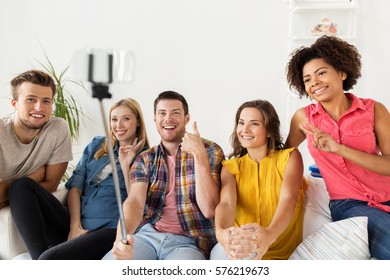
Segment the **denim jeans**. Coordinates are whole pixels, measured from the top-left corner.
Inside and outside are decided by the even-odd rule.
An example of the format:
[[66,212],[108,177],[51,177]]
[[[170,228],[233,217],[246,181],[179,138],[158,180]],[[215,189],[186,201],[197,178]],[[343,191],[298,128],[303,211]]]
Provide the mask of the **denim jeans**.
[[225,251],[222,245],[218,242],[213,248],[211,251],[210,258],[210,260],[229,260],[231,259],[227,256]]
[[[383,260],[390,260],[390,214],[379,209],[367,205],[368,202],[350,199],[344,200],[331,200],[329,204],[333,221],[338,221],[340,220],[358,216],[364,216],[368,217],[368,226],[369,246],[372,257]],[[381,204],[390,205],[390,201]]]
[[[196,246],[193,238],[182,235],[167,233],[157,232],[151,224],[146,224],[134,235],[134,253],[133,260],[205,260],[205,257],[201,251]],[[112,251],[109,251],[103,259],[106,260],[113,259]]]

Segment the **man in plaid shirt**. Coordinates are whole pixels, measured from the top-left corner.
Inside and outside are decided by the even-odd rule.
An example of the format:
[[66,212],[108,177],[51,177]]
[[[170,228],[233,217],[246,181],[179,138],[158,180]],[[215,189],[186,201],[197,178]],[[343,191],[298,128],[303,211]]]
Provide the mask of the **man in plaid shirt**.
[[160,144],[144,152],[138,156],[132,166],[130,173],[130,186],[128,186],[128,196],[123,205],[126,228],[128,235],[127,245],[123,243],[120,224],[117,230],[117,238],[111,251],[106,255],[104,259],[146,259],[151,260],[168,259],[208,259],[210,251],[216,242],[213,219],[215,208],[219,202],[221,161],[225,158],[223,152],[219,145],[211,141],[201,138],[195,121],[193,125],[193,133],[186,132],[186,126],[190,119],[187,102],[183,96],[173,91],[165,91],[158,96],[154,103],[154,120],[161,139]]

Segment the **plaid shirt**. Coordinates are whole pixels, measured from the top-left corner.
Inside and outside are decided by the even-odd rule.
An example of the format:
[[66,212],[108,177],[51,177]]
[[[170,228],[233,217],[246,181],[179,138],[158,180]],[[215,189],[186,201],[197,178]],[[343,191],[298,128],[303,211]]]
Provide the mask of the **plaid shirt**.
[[[214,220],[205,218],[201,212],[196,200],[195,169],[193,155],[181,151],[180,146],[176,156],[175,185],[176,210],[181,226],[185,235],[194,238],[197,246],[203,253],[208,258],[212,248],[216,243]],[[144,152],[138,156],[132,166],[130,174],[130,179],[131,183],[142,182],[147,183],[148,187],[147,197],[142,221],[139,228],[147,223],[155,224],[160,219],[163,212],[164,203],[168,178],[168,167],[165,152],[162,143]],[[220,180],[221,161],[225,158],[222,149],[216,143],[203,139],[202,140],[208,154],[212,176],[216,182]]]

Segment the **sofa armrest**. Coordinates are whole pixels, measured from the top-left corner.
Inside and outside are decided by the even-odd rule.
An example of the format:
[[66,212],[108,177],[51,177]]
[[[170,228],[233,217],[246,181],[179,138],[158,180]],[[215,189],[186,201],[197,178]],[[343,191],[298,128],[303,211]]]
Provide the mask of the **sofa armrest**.
[[[9,206],[0,209],[0,260],[8,260],[22,253],[27,252],[27,249],[17,230],[12,218]],[[68,191],[65,187],[64,184],[60,184],[57,190],[53,194],[62,204],[66,205]]]
[[68,191],[65,187],[64,183],[60,184],[56,191],[53,194],[62,204],[66,206],[67,205],[67,201]]

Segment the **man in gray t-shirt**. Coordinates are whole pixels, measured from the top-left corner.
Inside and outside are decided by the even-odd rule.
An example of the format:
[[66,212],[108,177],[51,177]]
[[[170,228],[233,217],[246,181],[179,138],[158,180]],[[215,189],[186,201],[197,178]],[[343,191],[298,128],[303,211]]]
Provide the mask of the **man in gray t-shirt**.
[[7,190],[10,182],[23,176],[27,176],[34,179],[51,192],[55,191],[67,165],[68,161],[72,160],[71,144],[68,125],[63,119],[51,117],[33,140],[28,143],[22,143],[13,128],[15,117],[9,117],[0,119],[0,189],[0,204],[6,204],[8,199]]
[[51,117],[55,91],[55,84],[52,78],[45,73],[33,70],[21,74],[11,81],[12,91],[12,99],[11,104],[15,111],[12,117],[0,119],[0,208],[8,203],[8,187],[13,180],[25,176],[32,178],[50,192],[55,191],[67,167],[68,163],[72,158],[71,144],[69,128],[64,120],[59,118]]
[[57,188],[72,156],[70,133],[67,123],[62,119],[51,117],[56,89],[55,83],[51,76],[43,72],[35,70],[30,70],[19,75],[11,81],[12,97],[11,104],[15,111],[13,116],[0,119],[0,208],[9,203],[14,222],[32,258],[37,259],[39,255],[50,247],[66,240],[69,230],[70,219],[68,211],[52,194]]

